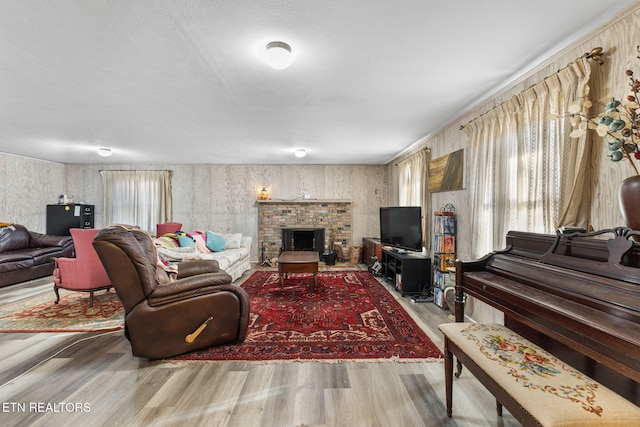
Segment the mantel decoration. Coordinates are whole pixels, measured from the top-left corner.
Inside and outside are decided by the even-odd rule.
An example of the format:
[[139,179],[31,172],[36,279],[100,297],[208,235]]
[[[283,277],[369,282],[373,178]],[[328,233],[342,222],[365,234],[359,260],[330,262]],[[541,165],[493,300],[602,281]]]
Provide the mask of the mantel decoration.
[[269,198],[269,193],[265,186],[263,187],[258,194],[258,200],[268,200]]
[[[580,99],[573,102],[569,107],[568,111],[571,115],[571,123],[574,131],[569,135],[573,138],[579,138],[589,130],[593,130],[608,143],[610,161],[628,164],[635,175],[623,180],[619,189],[619,201],[622,214],[628,227],[635,230],[640,229],[640,174],[637,166],[640,162],[640,149],[638,144],[640,140],[640,102],[639,98],[640,86],[640,80],[636,79],[632,70],[625,70],[629,80],[630,92],[623,100],[608,96],[597,101],[604,108],[597,116],[590,113],[592,103],[587,99]],[[636,49],[640,54],[640,45]]]

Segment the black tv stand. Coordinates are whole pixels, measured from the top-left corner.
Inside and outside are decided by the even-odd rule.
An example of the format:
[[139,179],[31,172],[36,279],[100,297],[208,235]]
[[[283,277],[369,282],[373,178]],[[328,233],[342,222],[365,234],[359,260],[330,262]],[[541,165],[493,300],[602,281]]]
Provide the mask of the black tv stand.
[[402,296],[406,294],[421,294],[423,290],[429,283],[431,268],[431,259],[418,252],[399,252],[399,248],[383,248],[382,253],[381,266],[382,264],[381,274],[388,282],[392,284],[397,291],[401,292]]

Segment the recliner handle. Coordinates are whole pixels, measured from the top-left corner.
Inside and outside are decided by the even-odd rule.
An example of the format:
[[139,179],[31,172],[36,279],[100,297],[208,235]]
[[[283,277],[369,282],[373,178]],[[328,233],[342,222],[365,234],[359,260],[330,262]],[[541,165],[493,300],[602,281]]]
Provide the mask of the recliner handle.
[[189,344],[193,342],[213,319],[213,316],[210,316],[204,323],[197,328],[194,332],[190,334],[185,337],[185,342]]

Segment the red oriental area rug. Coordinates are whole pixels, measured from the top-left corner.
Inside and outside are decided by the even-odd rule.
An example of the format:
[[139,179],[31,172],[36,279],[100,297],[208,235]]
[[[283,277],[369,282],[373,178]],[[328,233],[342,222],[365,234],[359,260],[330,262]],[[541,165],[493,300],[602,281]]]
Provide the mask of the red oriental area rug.
[[442,358],[442,353],[401,306],[370,273],[359,271],[327,271],[318,274],[318,290],[314,289],[312,276],[308,274],[290,274],[281,291],[277,272],[257,271],[240,286],[249,294],[251,311],[249,329],[246,340],[242,344],[219,346],[186,354],[171,359],[176,360],[359,360],[367,359],[420,360]]

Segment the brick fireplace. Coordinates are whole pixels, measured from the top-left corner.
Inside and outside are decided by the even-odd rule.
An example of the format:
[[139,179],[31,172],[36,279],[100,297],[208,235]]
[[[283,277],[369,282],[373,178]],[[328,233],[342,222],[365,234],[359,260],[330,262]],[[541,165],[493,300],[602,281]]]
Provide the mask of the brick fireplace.
[[277,257],[284,247],[283,236],[283,229],[311,230],[324,229],[323,242],[315,242],[316,248],[320,253],[329,248],[330,242],[341,243],[345,248],[352,244],[352,211],[351,200],[302,200],[292,201],[270,200],[258,200],[258,248],[260,255],[264,246],[264,256],[268,258]]

